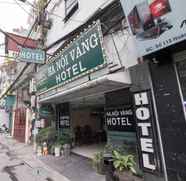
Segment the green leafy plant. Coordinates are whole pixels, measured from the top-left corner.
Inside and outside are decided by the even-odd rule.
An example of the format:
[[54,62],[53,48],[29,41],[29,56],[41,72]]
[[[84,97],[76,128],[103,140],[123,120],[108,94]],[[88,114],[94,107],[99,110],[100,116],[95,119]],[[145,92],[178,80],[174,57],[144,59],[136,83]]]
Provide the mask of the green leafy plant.
[[135,164],[134,157],[133,155],[124,155],[119,152],[115,150],[113,152],[113,164],[116,170],[120,171],[118,172],[130,171],[134,174],[136,174],[136,171],[134,167],[136,163]]
[[56,140],[57,134],[56,130],[54,129],[56,128],[50,127],[46,127],[48,128],[44,128],[39,131],[36,137],[36,142],[37,144],[41,144],[42,146],[43,142],[45,142],[48,144],[51,144],[52,143]]
[[63,145],[65,145],[60,142],[56,141],[55,143],[51,145],[50,152],[52,154],[56,153],[55,152],[55,148],[57,147],[61,149],[63,149]]
[[104,153],[108,154],[112,154],[112,153],[114,149],[113,145],[109,144],[106,144],[104,148]]
[[63,133],[61,136],[62,141],[63,139],[64,144],[71,144],[72,142],[72,138],[70,134],[71,133]]
[[103,152],[97,152],[99,153],[95,153],[93,159],[92,158],[93,167],[96,168],[97,166],[97,164],[101,163],[103,160]]

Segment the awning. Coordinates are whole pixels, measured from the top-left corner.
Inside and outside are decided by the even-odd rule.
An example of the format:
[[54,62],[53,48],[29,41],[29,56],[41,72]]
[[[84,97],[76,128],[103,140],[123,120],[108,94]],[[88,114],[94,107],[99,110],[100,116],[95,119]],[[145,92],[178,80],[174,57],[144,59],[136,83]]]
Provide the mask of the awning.
[[123,88],[128,88],[131,83],[130,76],[128,71],[124,71],[126,72],[120,72],[106,75],[101,77],[94,80],[89,81],[80,85],[70,88],[66,88],[65,90],[65,86],[60,92],[53,93],[53,95],[47,96],[39,95],[39,103],[57,103],[68,102],[85,97],[89,96],[100,95],[105,93],[108,92]]

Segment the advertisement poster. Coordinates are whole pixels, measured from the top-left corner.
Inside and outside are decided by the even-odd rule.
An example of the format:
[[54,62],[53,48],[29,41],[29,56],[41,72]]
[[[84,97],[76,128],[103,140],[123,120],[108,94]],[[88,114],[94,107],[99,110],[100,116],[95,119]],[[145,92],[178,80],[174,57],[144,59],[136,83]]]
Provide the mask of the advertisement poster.
[[141,56],[147,55],[151,53],[174,44],[182,41],[186,39],[186,13],[185,9],[186,5],[186,1],[184,0],[129,0],[120,0],[126,17],[132,34],[135,40],[136,45],[138,50],[138,55]]

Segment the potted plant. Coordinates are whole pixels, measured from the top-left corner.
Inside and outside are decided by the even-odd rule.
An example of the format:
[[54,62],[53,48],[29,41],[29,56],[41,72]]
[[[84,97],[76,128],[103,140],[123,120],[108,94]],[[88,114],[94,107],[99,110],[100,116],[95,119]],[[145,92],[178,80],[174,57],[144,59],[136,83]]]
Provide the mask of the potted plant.
[[36,142],[38,145],[42,145],[45,141],[47,144],[47,145],[51,145],[51,143],[53,143],[56,139],[57,132],[56,132],[55,128],[51,127],[45,127],[47,128],[43,128],[40,130],[39,131],[36,137]]
[[61,151],[62,145],[60,143],[56,143],[54,147],[54,155],[57,157],[61,156]]
[[63,152],[65,157],[68,157],[70,155],[72,142],[72,137],[70,133],[64,133],[60,136],[63,142]]
[[93,169],[94,168],[95,168],[97,173],[102,174],[106,173],[105,172],[104,165],[103,152],[99,152],[95,154],[94,155],[94,156],[92,160]]
[[137,174],[135,167],[135,163],[136,164],[134,160],[134,156],[130,154],[128,155],[121,154],[121,153],[115,150],[113,152],[113,163],[115,170],[115,174],[119,179],[119,181],[139,181],[142,179],[138,177]]
[[61,156],[62,150],[63,150],[63,146],[65,143],[65,141],[63,137],[64,136],[58,135],[57,139],[53,145],[52,144],[51,152],[57,157]]
[[38,144],[36,150],[37,156],[42,156],[42,146]]

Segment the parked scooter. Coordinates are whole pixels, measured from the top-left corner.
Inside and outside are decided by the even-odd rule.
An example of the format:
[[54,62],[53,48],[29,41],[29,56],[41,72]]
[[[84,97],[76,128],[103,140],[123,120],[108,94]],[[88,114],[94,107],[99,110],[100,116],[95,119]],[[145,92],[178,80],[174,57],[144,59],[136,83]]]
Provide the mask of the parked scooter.
[[4,133],[4,131],[1,127],[0,129],[0,133]]
[[9,133],[9,129],[8,128],[4,123],[0,129],[0,133]]

